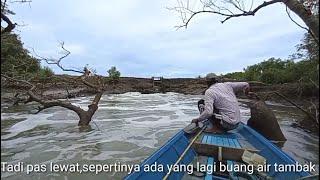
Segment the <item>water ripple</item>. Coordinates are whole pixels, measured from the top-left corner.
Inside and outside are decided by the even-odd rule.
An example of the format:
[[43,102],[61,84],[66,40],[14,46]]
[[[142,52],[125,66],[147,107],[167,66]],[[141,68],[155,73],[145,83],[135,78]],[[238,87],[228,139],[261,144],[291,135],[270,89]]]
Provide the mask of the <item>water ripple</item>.
[[[176,93],[156,94],[142,94],[135,92],[122,94],[112,95],[104,95],[101,100],[98,110],[94,116],[94,123],[85,129],[77,128],[77,115],[73,112],[59,107],[46,110],[36,115],[29,114],[30,109],[34,108],[35,104],[12,107],[3,107],[1,115],[1,155],[2,161],[12,162],[47,163],[53,162],[58,163],[113,163],[119,161],[125,163],[139,163],[162,145],[171,137],[182,128],[188,124],[190,120],[198,115],[197,108],[197,101],[203,96],[191,95],[185,95]],[[298,128],[294,128],[290,125],[300,117],[286,112],[282,108],[276,109],[278,104],[269,102],[274,110],[280,110],[275,112],[280,121],[281,128],[283,129],[288,140],[283,149],[300,161],[311,160],[318,159],[319,148],[318,143],[318,138],[311,135]],[[18,173],[0,175],[9,179],[31,179],[35,178],[46,179],[50,178],[55,179],[88,179],[88,176],[77,176],[70,174],[60,174],[56,173],[46,174],[36,174],[32,176],[24,176]],[[71,101],[82,107],[87,107],[93,97],[80,97]],[[250,117],[250,111],[246,104],[240,103],[241,112],[244,122]],[[103,179],[124,177],[124,173],[103,174]],[[101,179],[102,176],[91,176],[90,179]]]

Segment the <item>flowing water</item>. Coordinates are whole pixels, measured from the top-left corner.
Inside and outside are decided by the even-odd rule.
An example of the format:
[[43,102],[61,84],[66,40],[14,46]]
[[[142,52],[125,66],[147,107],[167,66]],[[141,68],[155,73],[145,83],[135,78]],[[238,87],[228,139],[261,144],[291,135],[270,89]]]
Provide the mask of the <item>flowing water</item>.
[[[116,95],[104,95],[90,127],[81,129],[77,126],[77,115],[73,112],[59,107],[48,109],[36,115],[30,113],[37,106],[34,104],[11,107],[1,104],[1,161],[11,164],[17,164],[22,161],[25,172],[1,172],[1,179],[55,179],[59,180],[82,179],[122,179],[128,172],[106,172],[96,173],[58,172],[49,171],[50,162],[57,165],[68,164],[78,165],[102,164],[112,165],[116,163],[121,164],[138,164],[164,144],[167,140],[184,127],[197,115],[197,102],[201,96],[191,95],[185,95],[174,93],[154,94],[127,93]],[[319,136],[292,126],[303,117],[296,109],[281,104],[269,103],[276,114],[283,131],[288,140],[284,145],[283,149],[301,163],[312,162],[319,165]],[[71,100],[74,103],[85,108],[93,97],[83,97]],[[250,117],[250,111],[244,103],[240,103],[243,122]],[[26,174],[27,165],[29,170],[40,171],[35,165],[44,164],[46,168],[42,169],[46,173],[34,173]]]

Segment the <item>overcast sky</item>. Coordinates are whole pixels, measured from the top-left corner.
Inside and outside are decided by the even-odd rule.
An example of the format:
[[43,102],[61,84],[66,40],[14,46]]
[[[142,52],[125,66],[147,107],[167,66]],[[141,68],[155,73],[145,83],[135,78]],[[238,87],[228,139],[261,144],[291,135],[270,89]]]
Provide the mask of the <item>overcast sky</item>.
[[[66,49],[71,50],[71,55],[63,61],[64,66],[79,68],[88,64],[100,74],[105,75],[111,66],[116,66],[123,76],[148,77],[154,76],[175,77],[194,77],[212,72],[219,74],[237,71],[241,71],[245,67],[260,62],[271,57],[286,58],[295,51],[295,46],[303,36],[304,30],[292,23],[286,14],[284,5],[276,4],[261,10],[255,16],[235,18],[221,24],[222,17],[210,14],[196,16],[190,23],[188,28],[176,30],[175,26],[181,24],[181,20],[176,12],[170,11],[165,7],[174,7],[176,0],[82,0],[33,0],[31,4],[11,4],[11,9],[17,14],[13,18],[17,23],[26,25],[17,28],[16,32],[21,36],[26,48],[34,48],[39,55],[51,57],[59,57],[59,42],[64,40]],[[62,73],[56,67],[52,67],[56,73]],[[294,16],[297,21],[301,23],[300,19]]]

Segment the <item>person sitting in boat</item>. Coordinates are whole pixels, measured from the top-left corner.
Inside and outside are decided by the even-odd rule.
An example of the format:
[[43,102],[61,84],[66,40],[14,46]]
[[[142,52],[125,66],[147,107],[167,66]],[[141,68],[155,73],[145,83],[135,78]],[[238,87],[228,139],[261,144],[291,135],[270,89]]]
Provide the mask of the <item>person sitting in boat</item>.
[[203,99],[198,102],[198,107],[200,112],[200,116],[192,120],[192,123],[197,123],[202,121],[206,119],[210,119],[213,126],[206,129],[207,132],[220,133],[234,129],[237,127],[241,119],[240,114],[240,110],[237,99],[235,93],[239,91],[243,90],[246,95],[250,94],[249,90],[250,90],[248,82],[231,82],[219,83],[219,77],[213,73],[209,73],[206,77],[207,84],[209,88],[205,91],[205,95]]

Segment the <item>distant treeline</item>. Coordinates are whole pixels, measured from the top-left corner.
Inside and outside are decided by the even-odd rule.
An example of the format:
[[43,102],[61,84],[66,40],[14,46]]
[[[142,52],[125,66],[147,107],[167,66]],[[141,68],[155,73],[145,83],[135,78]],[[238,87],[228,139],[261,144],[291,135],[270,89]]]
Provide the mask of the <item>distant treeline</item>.
[[314,40],[310,36],[306,34],[302,40],[301,44],[297,45],[297,52],[289,57],[289,59],[285,60],[278,58],[273,57],[260,63],[249,66],[244,68],[243,72],[236,72],[225,74],[224,77],[237,80],[254,81],[260,81],[269,84],[273,84],[288,83],[302,81],[311,83],[318,82],[319,76],[319,51],[318,46]]
[[224,77],[232,79],[240,80],[253,81],[260,81],[269,84],[278,84],[283,83],[296,82],[300,80],[310,80],[317,81],[318,75],[318,62],[309,60],[303,60],[296,62],[292,60],[285,60],[271,58],[267,60],[260,63],[249,66],[243,70],[245,72],[235,72],[224,75]]
[[[262,62],[244,68],[243,72],[234,72],[223,75],[224,77],[236,80],[251,81],[258,81],[270,84],[288,83],[301,81],[316,84],[319,80],[319,47],[313,39],[306,33],[300,44],[297,45],[297,52],[289,57],[289,59],[284,60],[272,57]],[[46,79],[54,74],[52,70],[47,67],[42,66],[39,60],[30,55],[30,53],[24,47],[18,35],[11,33],[1,34],[1,67],[2,73],[12,77],[19,77],[25,79]],[[121,74],[113,66],[108,72],[110,77],[114,72]]]

